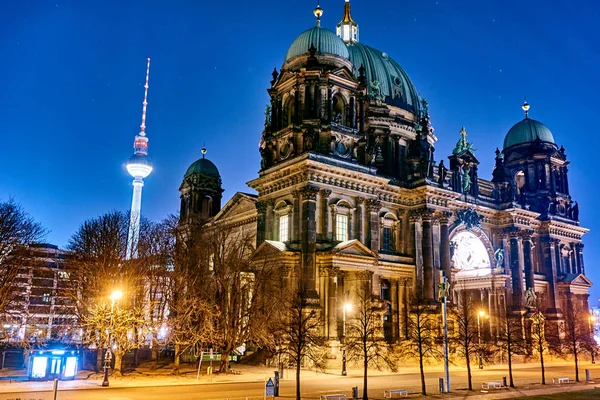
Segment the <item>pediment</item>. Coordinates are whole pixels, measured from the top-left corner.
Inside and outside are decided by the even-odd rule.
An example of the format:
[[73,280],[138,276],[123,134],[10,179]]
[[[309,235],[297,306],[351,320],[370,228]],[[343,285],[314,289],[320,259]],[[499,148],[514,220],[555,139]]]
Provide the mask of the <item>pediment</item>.
[[567,274],[561,278],[561,281],[567,283],[571,285],[584,286],[588,286],[588,287],[592,286],[593,283],[586,276],[582,274]]
[[342,255],[351,255],[360,256],[371,257],[375,258],[376,256],[374,252],[370,250],[367,246],[360,242],[359,240],[354,239],[347,241],[341,242],[332,248],[331,252],[336,253]]
[[339,77],[352,81],[356,81],[356,77],[346,68],[340,68],[333,71],[332,74],[338,77]]
[[287,252],[293,252],[293,249],[288,248],[284,242],[268,240],[263,241],[259,246],[252,255],[252,258],[256,260],[256,259],[264,257],[267,258],[272,258]]
[[215,221],[224,220],[238,216],[244,214],[256,211],[256,206],[257,198],[252,195],[240,192],[237,192],[222,208],[218,214],[214,218]]

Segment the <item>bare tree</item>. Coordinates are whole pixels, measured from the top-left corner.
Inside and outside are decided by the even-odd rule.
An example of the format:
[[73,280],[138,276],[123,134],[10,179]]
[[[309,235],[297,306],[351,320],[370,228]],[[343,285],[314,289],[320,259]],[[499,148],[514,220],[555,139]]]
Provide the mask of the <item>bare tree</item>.
[[458,292],[459,296],[456,306],[452,311],[452,315],[457,327],[455,334],[452,340],[454,342],[459,353],[465,360],[467,369],[468,385],[468,390],[473,390],[472,383],[472,379],[471,364],[472,358],[478,355],[480,350],[478,345],[477,318],[477,311],[473,299],[465,289]]
[[214,303],[214,294],[209,263],[205,260],[206,246],[202,224],[188,225],[185,230],[180,230],[172,220],[169,224],[177,237],[173,250],[174,268],[170,276],[167,294],[169,311],[168,318],[170,327],[168,341],[175,349],[173,372],[178,375],[181,355],[190,348],[200,347],[217,341],[216,333],[218,313]]
[[318,306],[309,295],[308,291],[301,282],[297,288],[287,291],[288,295],[283,298],[283,311],[278,324],[273,331],[281,346],[280,352],[294,362],[296,370],[296,400],[301,400],[301,366],[306,361],[311,363],[318,368],[323,368],[325,360],[325,345],[326,339],[322,334],[322,328],[324,321],[322,313]]
[[393,346],[385,340],[383,329],[383,314],[385,310],[385,306],[378,296],[373,294],[371,273],[365,273],[358,282],[355,306],[348,324],[347,333],[344,344],[348,352],[349,360],[363,361],[363,400],[368,400],[368,367],[374,367],[380,370],[386,367],[395,372],[397,369]]
[[544,385],[546,384],[545,373],[544,354],[548,352],[549,347],[546,335],[546,318],[540,311],[536,311],[530,318],[531,324],[531,340],[534,352],[539,357],[541,373],[542,383]]
[[508,307],[503,314],[499,318],[499,330],[497,340],[500,347],[506,350],[507,359],[509,374],[509,386],[513,388],[515,387],[513,377],[512,361],[515,354],[525,354],[525,344],[523,336],[523,331],[522,316],[511,311]]
[[214,292],[213,301],[215,308],[219,310],[219,316],[216,320],[217,343],[221,350],[221,372],[227,371],[230,354],[243,344],[252,343],[258,346],[268,345],[271,341],[272,336],[267,323],[274,314],[278,304],[273,298],[278,293],[277,280],[273,279],[279,272],[275,265],[267,260],[251,260],[255,239],[252,232],[225,226],[210,226],[203,236],[204,262],[208,264],[208,279]]
[[30,246],[40,242],[44,237],[46,233],[45,229],[38,223],[24,210],[20,204],[16,203],[12,198],[7,201],[0,202],[0,315],[5,313],[9,310],[11,302],[14,300],[15,290],[14,282],[21,268],[31,262],[32,254],[30,250]]
[[586,352],[591,353],[594,344],[591,330],[589,320],[590,315],[588,310],[584,308],[581,303],[574,303],[570,300],[570,306],[565,314],[565,319],[563,329],[564,338],[563,342],[567,352],[573,357],[575,372],[575,379],[579,383],[579,361],[581,354]]
[[444,357],[439,347],[439,325],[438,316],[435,312],[435,308],[419,294],[411,299],[409,316],[407,322],[408,337],[400,348],[400,353],[403,358],[413,359],[418,359],[420,368],[421,388],[421,393],[427,396],[424,369],[424,364],[430,361],[435,361]]
[[[103,308],[102,304],[106,304],[111,293],[116,290],[122,291],[125,297],[119,301],[119,308],[123,323],[132,323],[128,328],[135,334],[138,327],[142,325],[141,321],[144,315],[143,290],[146,264],[137,259],[125,260],[129,222],[129,214],[113,211],[96,218],[85,221],[71,239],[67,248],[71,251],[71,257],[68,264],[70,277],[66,292],[76,306],[79,324],[88,330],[83,337],[99,349],[111,347],[107,337],[100,332],[105,327],[101,323],[94,328],[94,322],[99,322],[103,317]],[[118,350],[115,354],[115,366],[120,366],[120,358],[124,354],[120,349],[130,349],[129,344],[117,342],[120,335],[115,331],[112,337]],[[144,238],[149,222],[142,220],[140,238]],[[97,369],[101,369],[102,355],[98,350]],[[120,325],[111,325],[110,328],[122,329]],[[115,372],[120,375],[121,371],[115,368]]]

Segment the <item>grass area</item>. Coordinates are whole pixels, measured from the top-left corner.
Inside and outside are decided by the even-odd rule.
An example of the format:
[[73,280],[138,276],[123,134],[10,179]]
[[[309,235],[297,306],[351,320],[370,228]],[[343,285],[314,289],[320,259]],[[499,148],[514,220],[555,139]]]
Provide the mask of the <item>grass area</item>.
[[596,400],[600,399],[600,389],[592,389],[594,390],[589,390],[569,392],[565,392],[553,394],[532,396],[520,397],[517,399],[538,400]]

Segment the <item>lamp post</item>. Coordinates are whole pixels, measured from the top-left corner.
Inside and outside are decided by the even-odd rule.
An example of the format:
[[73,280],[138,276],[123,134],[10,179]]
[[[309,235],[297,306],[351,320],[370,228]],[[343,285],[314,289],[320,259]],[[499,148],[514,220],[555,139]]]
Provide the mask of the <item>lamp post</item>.
[[[343,308],[342,315],[342,343],[345,343],[346,329],[346,311],[350,311],[352,309],[352,305],[349,303],[345,303],[342,308]],[[346,363],[346,350],[344,347],[342,355],[342,376],[346,376],[347,374]]]
[[595,345],[594,340],[595,342],[593,326],[597,319],[596,316],[592,315],[588,318],[588,322],[591,338],[591,363],[595,365],[595,354],[594,356],[595,350]]
[[112,358],[112,354],[110,349],[111,341],[111,334],[114,324],[114,308],[115,302],[121,298],[123,294],[121,290],[114,290],[109,297],[111,301],[110,324],[110,328],[108,332],[108,341],[106,353],[105,353],[103,370],[104,374],[103,379],[101,386],[105,387],[109,387],[109,381],[108,372]]
[[483,369],[483,363],[481,351],[481,321],[480,323],[481,318],[485,316],[485,312],[483,310],[478,312],[477,317],[478,340],[478,351],[479,369]]

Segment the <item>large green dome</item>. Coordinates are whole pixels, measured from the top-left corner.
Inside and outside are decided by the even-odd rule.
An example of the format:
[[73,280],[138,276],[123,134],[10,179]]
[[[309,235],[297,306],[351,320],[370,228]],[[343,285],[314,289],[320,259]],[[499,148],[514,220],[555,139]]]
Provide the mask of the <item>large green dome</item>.
[[385,102],[392,105],[396,105],[402,108],[417,114],[420,107],[419,98],[416,90],[412,82],[407,74],[399,64],[385,53],[371,47],[358,42],[348,44],[350,59],[354,67],[354,73],[358,78],[360,66],[364,66],[369,94],[373,94],[374,89],[372,84],[376,81],[379,85],[379,92]]
[[514,125],[507,134],[504,141],[504,149],[517,145],[534,142],[538,138],[543,142],[555,144],[554,138],[552,133],[543,123],[526,117],[525,119]]
[[344,42],[333,32],[327,29],[316,26],[303,32],[293,41],[287,52],[285,59],[287,61],[294,57],[307,53],[312,44],[318,52],[336,55],[343,58],[348,59],[349,57],[349,52]]
[[216,166],[209,160],[205,158],[201,158],[190,165],[185,174],[184,177],[187,177],[194,174],[202,174],[213,177],[220,178],[219,172]]

